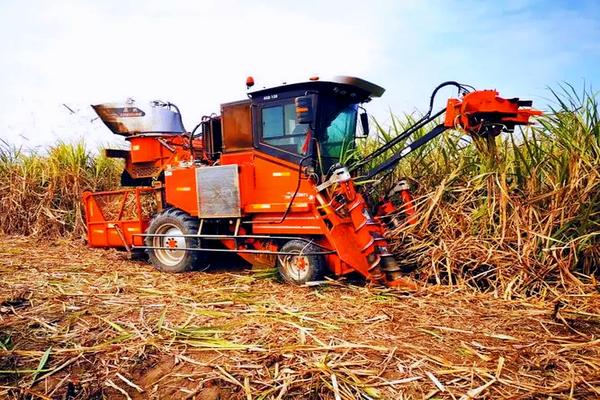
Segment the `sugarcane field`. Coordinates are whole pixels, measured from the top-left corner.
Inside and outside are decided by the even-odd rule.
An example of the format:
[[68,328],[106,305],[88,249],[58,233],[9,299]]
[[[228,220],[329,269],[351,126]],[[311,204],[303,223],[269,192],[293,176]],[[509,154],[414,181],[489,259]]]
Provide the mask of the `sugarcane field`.
[[460,2],[284,2],[242,1],[208,2],[59,2],[49,3],[0,2],[0,32],[14,40],[0,42],[0,315],[0,400],[162,399],[208,400],[327,399],[333,400],[418,399],[600,399],[600,118],[599,65],[600,6],[592,2]]

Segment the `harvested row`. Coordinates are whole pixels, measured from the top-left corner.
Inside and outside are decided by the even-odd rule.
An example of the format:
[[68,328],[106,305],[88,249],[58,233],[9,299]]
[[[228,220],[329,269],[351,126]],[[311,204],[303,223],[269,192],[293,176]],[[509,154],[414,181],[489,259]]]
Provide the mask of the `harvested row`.
[[255,398],[409,398],[541,398],[556,397],[597,398],[600,393],[600,295],[565,295],[554,301],[508,301],[464,288],[452,290],[445,286],[434,286],[412,293],[335,283],[314,287],[291,287],[250,272],[217,270],[174,275],[159,273],[146,264],[131,262],[115,251],[92,251],[73,241],[38,241],[28,238],[2,237],[0,241],[0,279],[3,287],[0,302],[0,398],[173,398],[178,399]]

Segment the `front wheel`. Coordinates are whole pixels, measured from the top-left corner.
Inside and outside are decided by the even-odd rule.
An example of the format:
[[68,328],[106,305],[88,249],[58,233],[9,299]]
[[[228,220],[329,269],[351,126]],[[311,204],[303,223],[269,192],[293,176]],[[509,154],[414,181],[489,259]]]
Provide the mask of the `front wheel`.
[[284,253],[291,253],[293,254],[278,255],[277,261],[278,273],[285,282],[301,285],[311,281],[319,280],[323,276],[325,269],[325,260],[323,255],[315,254],[310,254],[313,253],[323,252],[321,248],[308,242],[301,240],[290,240],[281,247],[280,251]]
[[147,234],[158,236],[147,236],[145,239],[145,245],[150,248],[146,250],[150,261],[154,267],[161,271],[174,273],[189,271],[203,262],[204,258],[202,253],[198,251],[188,250],[199,247],[199,238],[181,237],[184,235],[193,235],[197,234],[199,224],[198,220],[178,209],[172,208],[163,211],[158,214],[152,219],[147,230]]

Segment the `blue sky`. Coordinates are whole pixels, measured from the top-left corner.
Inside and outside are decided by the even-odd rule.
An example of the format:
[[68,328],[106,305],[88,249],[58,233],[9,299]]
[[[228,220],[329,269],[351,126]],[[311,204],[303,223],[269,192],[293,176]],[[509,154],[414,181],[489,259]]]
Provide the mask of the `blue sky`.
[[[219,111],[219,103],[245,98],[245,76],[253,75],[259,87],[305,79],[310,76],[356,75],[387,87],[385,95],[368,106],[375,116],[385,122],[390,109],[399,114],[426,108],[430,91],[441,81],[456,80],[482,88],[497,88],[506,97],[532,98],[538,106],[545,106],[549,95],[546,88],[563,82],[600,88],[600,1],[373,1],[190,1],[41,1],[0,1],[0,134],[1,139],[28,147],[86,136],[90,142],[119,142],[93,116],[89,104],[129,98],[170,100],[181,107],[188,130],[204,115]],[[63,102],[76,112],[67,111]],[[454,96],[450,90],[442,96]]]

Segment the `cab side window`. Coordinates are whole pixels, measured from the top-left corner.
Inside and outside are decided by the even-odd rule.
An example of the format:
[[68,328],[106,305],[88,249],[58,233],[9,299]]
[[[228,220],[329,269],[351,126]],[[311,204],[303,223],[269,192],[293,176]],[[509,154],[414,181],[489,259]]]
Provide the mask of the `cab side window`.
[[295,106],[293,102],[263,107],[261,111],[262,127],[262,133],[261,142],[290,153],[299,154],[304,154],[304,146],[308,129],[308,124],[296,124]]

